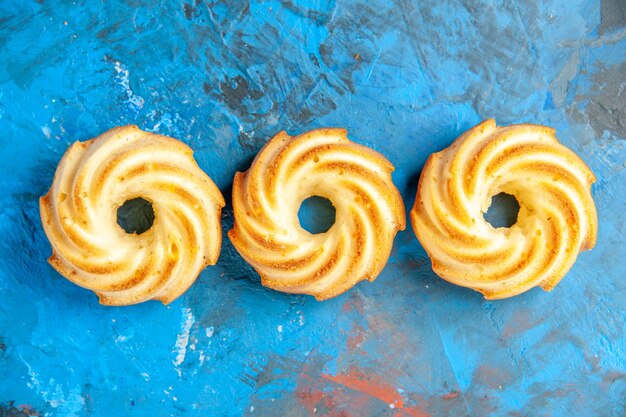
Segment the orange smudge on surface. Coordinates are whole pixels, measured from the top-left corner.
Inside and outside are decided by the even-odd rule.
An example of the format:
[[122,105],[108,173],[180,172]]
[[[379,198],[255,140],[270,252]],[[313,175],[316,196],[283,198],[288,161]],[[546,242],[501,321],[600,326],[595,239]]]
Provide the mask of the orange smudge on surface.
[[354,368],[350,368],[347,374],[342,374],[334,376],[323,373],[323,377],[331,381],[344,386],[353,390],[361,392],[385,402],[388,404],[394,404],[399,408],[403,406],[402,398],[394,387],[383,381],[377,381],[362,371]]
[[[302,389],[296,391],[296,396],[306,409],[311,417],[315,416],[317,409],[323,406],[331,410],[334,410],[336,406],[334,399],[330,397],[326,396],[324,392],[318,390],[312,389]],[[334,414],[327,415],[330,417]]]
[[428,417],[431,415],[430,414],[423,410],[417,407],[403,407],[396,415],[396,417]]
[[343,304],[342,308],[342,312],[349,312],[353,310],[356,310],[361,316],[364,312],[364,308],[363,301],[360,297],[356,296],[352,296]]
[[[360,417],[359,410],[367,409],[368,405],[365,399],[355,399],[351,397],[344,392],[339,392],[335,390],[328,392],[315,386],[310,386],[306,387],[297,387],[295,395],[307,411],[310,417]],[[349,411],[344,408],[349,407]]]
[[21,413],[26,416],[33,417],[41,417],[42,415],[37,411],[29,405],[23,404],[19,405],[18,404],[18,408]]
[[[327,399],[324,392],[316,388],[313,379],[304,373],[300,374],[300,382],[296,388],[295,395],[308,412],[310,416],[313,416],[319,404],[323,404],[333,399]],[[303,384],[302,382],[307,382]]]
[[452,391],[452,392],[445,394],[441,397],[445,400],[449,400],[457,398],[460,394],[460,392],[458,391]]
[[[313,358],[305,362],[298,376],[294,395],[307,411],[309,417],[360,417],[372,415],[374,409],[379,409],[381,401],[389,408],[390,415],[396,417],[429,417],[428,413],[419,407],[405,405],[403,397],[393,385],[368,370],[351,367],[346,371],[335,375],[323,374],[323,363]],[[423,403],[423,399],[412,394],[408,397],[412,404],[416,401]]]
[[356,350],[360,345],[363,341],[365,336],[365,331],[362,326],[355,325],[353,328],[352,334],[347,340],[347,347],[352,351]]
[[513,316],[511,321],[507,322],[502,331],[502,338],[507,339],[517,336],[524,333],[533,328],[541,324],[545,319],[542,317],[535,317],[528,311],[523,310],[518,312]]
[[345,374],[334,375],[322,374],[323,378],[350,389],[380,400],[388,404],[393,404],[394,408],[398,411],[397,416],[421,417],[428,417],[428,413],[418,408],[412,407],[405,408],[402,398],[395,387],[386,382],[353,367]]

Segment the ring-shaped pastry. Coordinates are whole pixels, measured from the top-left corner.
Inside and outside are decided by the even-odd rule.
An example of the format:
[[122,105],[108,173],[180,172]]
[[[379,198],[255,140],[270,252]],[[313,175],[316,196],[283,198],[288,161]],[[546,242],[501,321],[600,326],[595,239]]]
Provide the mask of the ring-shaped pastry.
[[[233,186],[234,227],[228,234],[238,252],[260,273],[263,285],[283,292],[309,294],[320,300],[328,299],[344,292],[363,279],[374,281],[388,260],[396,232],[405,228],[405,213],[402,198],[392,181],[393,165],[379,153],[349,140],[344,129],[316,129],[294,137],[282,132],[269,141],[256,157],[248,171],[236,174]],[[300,226],[298,211],[302,201],[312,196],[319,196],[330,200],[336,210],[335,223],[326,233],[311,234]]]
[[[480,292],[488,299],[512,297],[536,286],[548,291],[556,285],[573,265],[579,252],[594,248],[597,232],[597,215],[590,188],[595,179],[593,173],[577,155],[557,141],[554,130],[548,127],[528,124],[497,127],[494,120],[487,120],[460,136],[450,147],[429,157],[421,175],[415,202],[410,214],[414,232],[432,260],[433,270],[441,277],[455,284],[471,288]],[[490,206],[492,197],[502,192],[513,195],[520,205],[517,221],[511,228],[495,228],[484,219],[483,215]]]
[[[188,146],[174,138],[143,132],[135,126],[126,126],[112,129],[95,138],[85,142],[76,142],[68,149],[58,166],[49,192],[40,199],[40,210],[43,227],[53,249],[49,262],[61,274],[71,281],[96,293],[103,305],[126,305],[154,299],[169,303],[186,291],[205,267],[217,261],[221,246],[221,232],[220,215],[224,200],[219,190],[212,181],[197,165]],[[117,209],[127,201],[140,197],[152,204],[155,218],[151,228],[140,235],[126,233],[117,222]]]

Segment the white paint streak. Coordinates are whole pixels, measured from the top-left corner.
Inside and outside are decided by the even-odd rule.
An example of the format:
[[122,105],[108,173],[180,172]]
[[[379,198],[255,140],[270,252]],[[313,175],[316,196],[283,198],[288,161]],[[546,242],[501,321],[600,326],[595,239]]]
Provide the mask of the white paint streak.
[[133,107],[136,112],[142,109],[144,105],[144,100],[142,97],[135,94],[130,85],[129,72],[119,61],[115,61],[114,68],[117,74],[116,76],[119,85],[123,88],[125,93],[127,97],[127,102]]
[[43,126],[41,129],[43,133],[46,137],[48,139],[50,139],[51,135],[51,131],[50,127],[46,125],[47,126]]
[[190,308],[183,308],[182,311],[182,320],[181,329],[178,334],[176,342],[174,348],[177,354],[175,359],[173,362],[177,369],[178,374],[181,375],[180,365],[184,362],[189,342],[190,332],[191,328],[195,322],[195,318]]
[[[55,414],[71,417],[76,417],[83,414],[82,412],[85,404],[85,399],[81,396],[79,387],[69,388],[66,394],[63,385],[56,383],[55,378],[49,378],[48,382],[42,381],[38,378],[34,369],[24,359],[20,357],[22,361],[27,367],[30,380],[26,385],[38,394],[41,399],[48,403],[51,408],[55,410]],[[44,415],[49,415],[49,412]]]
[[165,128],[169,131],[174,131],[180,137],[180,133],[175,128],[184,124],[183,120],[179,114],[180,113],[174,113],[173,115],[168,112],[162,113],[154,110],[148,114],[147,118],[155,124],[151,127],[147,127],[146,130],[150,132],[159,132],[163,126]]
[[377,62],[380,56],[382,49],[382,45],[378,50],[376,55],[373,61],[368,70],[368,72],[365,79],[363,83],[363,86],[365,86],[369,80],[371,76],[373,69]]
[[215,327],[211,326],[207,328],[206,327],[205,331],[207,338],[211,338],[214,334],[214,328]]

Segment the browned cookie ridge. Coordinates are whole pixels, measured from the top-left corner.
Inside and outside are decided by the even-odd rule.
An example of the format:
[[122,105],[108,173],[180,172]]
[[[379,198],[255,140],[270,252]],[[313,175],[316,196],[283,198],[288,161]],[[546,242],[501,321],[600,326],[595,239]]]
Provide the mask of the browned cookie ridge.
[[[74,283],[94,291],[103,305],[126,305],[154,299],[169,303],[186,291],[205,267],[216,263],[221,249],[220,215],[224,200],[219,190],[208,176],[198,167],[188,146],[173,138],[141,131],[135,126],[125,126],[112,129],[89,141],[75,143],[69,148],[59,164],[50,190],[40,201],[41,220],[46,234],[52,245],[53,253],[49,261],[56,270]],[[153,227],[139,235],[126,233],[117,223],[117,210],[124,202],[140,196],[152,204],[155,216]]]
[[[415,203],[410,214],[414,231],[431,258],[434,271],[443,278],[455,284],[471,288],[482,293],[488,299],[506,298],[519,294],[535,286],[550,290],[560,281],[574,263],[580,251],[591,249],[595,244],[597,232],[597,215],[590,189],[595,177],[589,168],[577,155],[557,141],[554,130],[544,126],[527,124],[497,127],[494,120],[487,120],[462,135],[449,147],[429,158],[421,174]],[[516,196],[520,206],[517,222],[511,228],[494,228],[482,216],[490,206],[492,196],[503,192]]]
[[[345,129],[317,129],[294,137],[282,132],[269,141],[256,157],[248,171],[236,174],[233,186],[234,227],[229,232],[229,237],[238,251],[259,273],[265,286],[284,292],[310,294],[321,300],[328,299],[344,292],[360,281],[366,279],[373,281],[387,262],[396,232],[405,228],[405,215],[403,201],[391,178],[393,165],[379,153],[348,140]],[[298,212],[301,202],[312,195],[329,199],[337,211],[334,225],[326,233],[312,234],[300,227]]]

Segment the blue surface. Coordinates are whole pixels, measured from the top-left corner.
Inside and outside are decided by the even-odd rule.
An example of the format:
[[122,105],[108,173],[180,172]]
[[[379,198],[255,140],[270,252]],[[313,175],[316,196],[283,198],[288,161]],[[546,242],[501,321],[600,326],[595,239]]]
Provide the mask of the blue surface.
[[[2,0],[0,8],[0,416],[9,416],[336,416],[626,416],[626,244],[626,149],[626,6],[622,0],[475,1],[295,1],[252,3],[236,1],[118,1]],[[561,141],[581,155],[598,177],[593,189],[600,220],[597,248],[581,255],[574,267],[551,294],[537,289],[508,300],[486,303],[479,294],[439,280],[410,228],[398,235],[389,264],[374,284],[362,283],[341,297],[320,303],[310,297],[285,295],[261,287],[257,276],[225,239],[219,265],[207,269],[184,296],[167,307],[155,302],[124,308],[99,307],[96,296],[66,281],[45,262],[51,251],[40,224],[37,198],[47,191],[59,159],[72,141],[88,139],[116,125],[132,124],[181,139],[193,147],[198,162],[229,198],[233,172],[244,169],[270,136],[283,129],[293,134],[321,126],[346,126],[352,139],[384,153],[395,165],[394,181],[411,207],[420,171],[428,155],[445,147],[463,131],[489,116],[501,123],[530,122],[554,126]],[[233,224],[230,205],[223,214],[224,232]]]

